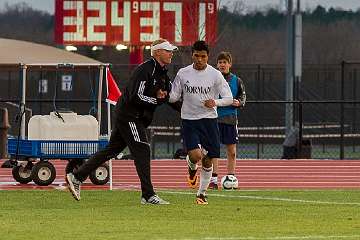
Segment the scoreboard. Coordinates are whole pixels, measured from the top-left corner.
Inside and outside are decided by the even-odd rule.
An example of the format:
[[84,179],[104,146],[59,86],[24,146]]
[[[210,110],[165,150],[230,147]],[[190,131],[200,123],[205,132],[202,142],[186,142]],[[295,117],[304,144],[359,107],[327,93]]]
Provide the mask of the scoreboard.
[[190,45],[197,40],[204,40],[211,44],[215,42],[217,30],[217,0],[97,0],[56,0],[55,15],[55,40],[57,44],[86,45],[113,45],[120,44],[136,46],[148,45],[153,41],[161,37],[165,38],[176,45]]

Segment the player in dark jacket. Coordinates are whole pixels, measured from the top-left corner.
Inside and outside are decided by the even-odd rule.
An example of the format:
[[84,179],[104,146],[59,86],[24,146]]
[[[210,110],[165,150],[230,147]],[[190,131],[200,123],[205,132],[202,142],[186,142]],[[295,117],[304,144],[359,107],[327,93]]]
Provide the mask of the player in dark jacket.
[[76,200],[80,200],[80,185],[87,178],[89,174],[103,163],[116,156],[127,146],[134,158],[136,168],[141,184],[142,195],[141,200],[141,204],[170,204],[155,194],[151,180],[150,169],[150,145],[147,140],[146,133],[146,129],[152,121],[154,112],[157,107],[168,100],[171,87],[170,79],[167,75],[166,65],[171,63],[173,52],[177,48],[164,39],[160,39],[153,42],[151,49],[152,53],[152,57],[137,67],[133,73],[122,95],[115,108],[116,120],[113,128],[108,146],[96,153],[85,163],[72,173],[67,174],[66,179],[69,189]]

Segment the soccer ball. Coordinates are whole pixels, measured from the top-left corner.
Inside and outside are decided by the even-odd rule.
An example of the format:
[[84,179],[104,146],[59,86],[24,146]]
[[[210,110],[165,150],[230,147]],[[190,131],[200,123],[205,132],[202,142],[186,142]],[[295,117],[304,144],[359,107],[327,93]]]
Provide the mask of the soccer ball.
[[237,189],[238,187],[238,182],[237,178],[233,175],[226,175],[222,177],[221,181],[221,185],[224,190],[228,190]]

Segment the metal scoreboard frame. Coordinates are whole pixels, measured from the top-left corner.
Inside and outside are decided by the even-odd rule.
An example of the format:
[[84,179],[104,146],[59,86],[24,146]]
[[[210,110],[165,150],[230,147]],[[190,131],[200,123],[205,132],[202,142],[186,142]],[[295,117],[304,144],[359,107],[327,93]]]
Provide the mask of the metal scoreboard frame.
[[217,35],[217,0],[56,0],[55,15],[55,40],[57,44],[68,45],[112,45],[121,44],[135,46],[141,46],[148,45],[153,41],[159,38],[165,38],[177,45],[182,46],[190,45],[197,40],[204,40],[211,44],[215,43]]

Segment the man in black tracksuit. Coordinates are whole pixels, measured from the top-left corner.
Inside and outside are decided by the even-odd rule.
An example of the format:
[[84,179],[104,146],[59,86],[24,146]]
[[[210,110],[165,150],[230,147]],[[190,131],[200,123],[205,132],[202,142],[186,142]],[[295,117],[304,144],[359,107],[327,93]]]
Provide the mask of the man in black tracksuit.
[[155,194],[151,180],[150,171],[150,144],[148,143],[145,130],[151,124],[156,107],[167,101],[169,97],[169,93],[171,89],[171,84],[165,66],[170,63],[173,53],[177,48],[164,39],[159,39],[153,43],[151,48],[153,57],[138,66],[133,73],[120,99],[117,103],[115,109],[116,117],[114,126],[111,133],[110,141],[106,148],[97,152],[84,164],[72,173],[67,174],[66,179],[69,189],[76,200],[80,200],[80,184],[87,178],[90,173],[103,163],[116,156],[128,146],[133,157],[138,175],[140,179],[142,193],[141,204],[170,204]]

